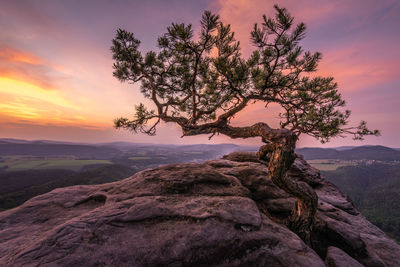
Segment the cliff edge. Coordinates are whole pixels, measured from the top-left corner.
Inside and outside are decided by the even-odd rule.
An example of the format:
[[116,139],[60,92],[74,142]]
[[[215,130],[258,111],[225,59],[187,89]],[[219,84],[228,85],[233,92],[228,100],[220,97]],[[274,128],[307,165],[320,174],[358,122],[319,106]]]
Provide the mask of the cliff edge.
[[311,185],[320,197],[315,225],[312,231],[312,249],[308,246],[283,224],[290,212],[295,200],[277,187],[267,178],[267,168],[259,162],[253,153],[232,153],[223,159],[210,161],[203,164],[192,163],[172,165],[143,171],[121,181],[100,185],[78,186],[57,189],[31,199],[19,207],[0,213],[0,266],[302,266],[399,266],[400,246],[362,216],[348,198],[310,166],[301,157],[297,158],[290,171],[290,175]]

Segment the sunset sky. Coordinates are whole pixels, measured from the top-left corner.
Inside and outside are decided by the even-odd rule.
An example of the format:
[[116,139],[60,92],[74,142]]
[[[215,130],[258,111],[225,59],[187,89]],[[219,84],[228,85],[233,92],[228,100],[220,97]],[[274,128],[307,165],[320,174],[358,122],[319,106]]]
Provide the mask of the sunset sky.
[[[298,22],[304,21],[307,26],[307,36],[302,43],[304,50],[321,51],[323,56],[318,74],[335,77],[349,109],[353,110],[351,123],[355,125],[362,119],[366,120],[371,128],[381,130],[383,136],[366,138],[364,142],[354,141],[350,138],[338,138],[323,146],[379,144],[394,147],[400,147],[400,0],[253,0],[177,1],[163,0],[156,1],[56,0],[23,0],[15,1],[0,0],[0,138],[39,139],[88,142],[124,141],[162,143],[219,143],[258,144],[258,140],[231,140],[226,137],[218,136],[209,141],[206,136],[180,138],[180,130],[174,124],[164,124],[159,128],[157,136],[134,135],[111,127],[115,117],[132,115],[134,105],[140,102],[149,103],[141,96],[138,85],[122,84],[112,76],[111,40],[119,27],[132,32],[142,41],[141,51],[155,50],[158,36],[165,32],[167,26],[173,22],[192,23],[198,30],[199,20],[205,9],[219,14],[224,22],[231,25],[242,45],[243,56],[248,56],[252,50],[249,39],[249,33],[254,23],[261,22],[262,14],[273,15],[273,3],[286,7]],[[248,108],[234,120],[237,126],[259,121],[273,121],[276,114],[270,113],[260,105]],[[318,141],[308,137],[301,137],[299,146],[322,146]]]

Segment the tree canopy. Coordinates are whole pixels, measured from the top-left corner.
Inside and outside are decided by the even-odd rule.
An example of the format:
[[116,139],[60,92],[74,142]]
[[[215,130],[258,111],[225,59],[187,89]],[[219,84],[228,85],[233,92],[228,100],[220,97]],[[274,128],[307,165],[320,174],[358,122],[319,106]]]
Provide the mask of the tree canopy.
[[143,104],[136,105],[136,113],[133,119],[121,118],[115,120],[115,126],[152,135],[156,134],[156,127],[161,120],[176,123],[183,129],[183,135],[210,134],[221,133],[233,137],[249,137],[234,135],[229,128],[231,118],[251,103],[264,102],[267,113],[269,104],[277,103],[284,109],[280,115],[280,127],[291,131],[297,135],[306,134],[325,142],[332,137],[352,134],[354,139],[360,139],[367,134],[378,134],[378,130],[370,131],[363,120],[357,127],[347,127],[351,111],[342,109],[345,103],[337,89],[337,84],[332,77],[323,77],[312,75],[316,70],[321,57],[319,52],[304,51],[299,43],[305,36],[306,27],[304,23],[294,24],[294,19],[285,8],[275,7],[275,18],[264,16],[261,25],[255,24],[250,34],[255,49],[248,59],[243,58],[240,51],[240,43],[236,40],[230,26],[222,23],[219,16],[207,11],[202,15],[200,35],[196,40],[191,24],[173,24],[167,28],[167,32],[158,38],[159,51],[140,52],[139,47],[140,41],[134,37],[133,33],[120,29],[113,40],[112,51],[114,62],[114,76],[123,82],[141,82],[141,92],[155,104],[155,109],[149,109]]

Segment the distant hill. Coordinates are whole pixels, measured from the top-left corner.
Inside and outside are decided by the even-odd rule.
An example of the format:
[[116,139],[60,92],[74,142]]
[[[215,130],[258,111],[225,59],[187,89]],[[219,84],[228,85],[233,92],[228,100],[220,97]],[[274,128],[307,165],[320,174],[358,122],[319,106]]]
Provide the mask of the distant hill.
[[[6,138],[0,139],[0,156],[19,155],[44,156],[49,156],[68,155],[80,158],[105,159],[109,159],[125,153],[141,150],[150,151],[157,153],[165,151],[177,153],[182,152],[207,152],[211,155],[215,155],[214,158],[228,154],[234,151],[257,151],[259,147],[251,146],[241,146],[233,144],[204,144],[182,145],[175,145],[143,143],[119,142],[99,143],[95,144],[64,142],[45,140],[41,140],[31,141]],[[400,150],[382,146],[360,146],[356,147],[350,146],[344,146],[335,148],[320,148],[310,147],[296,149],[296,152],[303,155],[306,160],[323,159],[362,160],[360,159],[373,160],[392,161],[396,160],[400,161]]]
[[317,159],[335,159],[339,158],[340,154],[340,151],[334,149],[326,148],[298,148],[297,150],[296,148],[296,153],[303,155],[306,160]]
[[4,138],[0,140],[0,156],[20,155],[39,156],[74,156],[80,158],[109,159],[128,152],[132,152],[140,150],[157,152],[168,151],[168,153],[175,152],[208,152],[209,155],[215,155],[213,158],[222,156],[230,153],[234,151],[255,151],[259,148],[248,146],[241,146],[233,144],[205,144],[183,145],[170,145],[162,144],[140,143],[122,142],[96,143],[92,144],[65,142],[46,140],[38,140],[32,141]]
[[142,148],[156,147],[162,149],[174,149],[182,151],[207,151],[214,150],[225,151],[229,151],[228,153],[232,151],[256,151],[259,147],[247,146],[241,146],[233,144],[228,143],[222,144],[201,144],[185,145],[163,144],[141,143],[119,142],[113,142],[109,143],[101,143],[100,145],[116,148],[123,151],[129,151],[133,149]]
[[390,148],[382,146],[358,146],[360,147],[348,148],[339,150],[330,148],[300,148],[296,150],[296,152],[303,155],[306,160],[319,159],[331,159],[354,160],[360,160],[364,159],[369,160],[394,161],[395,160],[400,161],[400,151]]
[[356,146],[342,146],[338,147],[334,147],[334,149],[339,151],[346,150],[358,147]]
[[111,147],[101,147],[89,145],[63,144],[55,144],[40,142],[30,142],[24,143],[8,142],[0,139],[0,156],[19,155],[47,156],[53,156],[64,155],[73,156],[81,158],[105,159],[111,158],[120,152],[119,150]]

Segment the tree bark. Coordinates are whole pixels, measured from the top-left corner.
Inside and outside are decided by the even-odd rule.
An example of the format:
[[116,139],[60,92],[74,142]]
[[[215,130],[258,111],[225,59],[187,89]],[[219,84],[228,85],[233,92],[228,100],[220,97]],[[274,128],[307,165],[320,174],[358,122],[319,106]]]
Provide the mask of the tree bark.
[[268,143],[262,146],[258,154],[260,159],[267,162],[268,174],[273,183],[286,192],[296,197],[296,204],[292,211],[289,221],[289,228],[296,233],[310,246],[310,235],[315,213],[317,208],[318,198],[313,189],[306,183],[291,179],[287,174],[293,163],[296,157],[294,150],[297,142],[297,136],[292,132],[286,129],[273,129],[264,123],[258,123],[248,127],[233,127],[223,123],[211,123],[198,126],[191,126],[183,129],[183,135],[214,134],[217,132],[228,136],[232,138],[240,138],[261,137],[263,141]]
[[291,179],[287,174],[293,163],[296,157],[294,151],[297,138],[293,133],[278,141],[269,143],[260,148],[258,155],[260,159],[267,162],[269,176],[273,183],[286,192],[296,197],[296,202],[289,220],[289,228],[296,233],[309,245],[311,244],[310,237],[315,213],[317,208],[318,198],[313,189],[306,183]]

